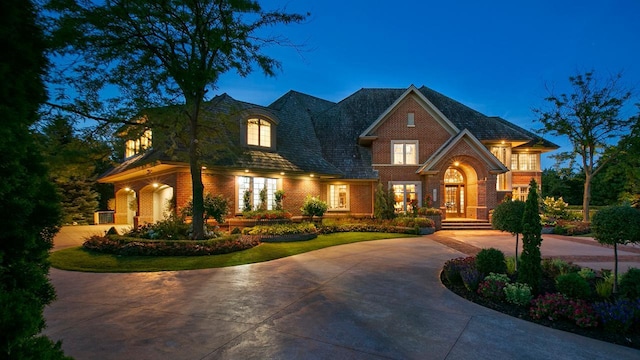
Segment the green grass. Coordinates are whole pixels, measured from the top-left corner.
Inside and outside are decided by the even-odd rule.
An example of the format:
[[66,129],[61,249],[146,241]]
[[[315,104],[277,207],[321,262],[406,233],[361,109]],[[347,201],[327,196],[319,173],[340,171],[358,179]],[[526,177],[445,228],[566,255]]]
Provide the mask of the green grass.
[[307,241],[282,243],[263,243],[251,249],[222,255],[200,256],[161,256],[157,257],[147,256],[122,256],[89,252],[80,247],[61,250],[51,253],[50,258],[51,265],[55,268],[65,270],[91,272],[142,272],[188,270],[223,267],[267,261],[333,246],[365,241],[405,237],[414,236],[405,234],[389,233],[354,233],[337,233],[326,235],[320,235],[315,239]]

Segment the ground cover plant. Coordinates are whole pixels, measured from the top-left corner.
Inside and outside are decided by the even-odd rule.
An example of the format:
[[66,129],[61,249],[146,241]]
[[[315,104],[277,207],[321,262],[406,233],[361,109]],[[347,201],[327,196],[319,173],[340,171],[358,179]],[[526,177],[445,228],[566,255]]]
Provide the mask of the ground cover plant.
[[441,274],[441,279],[444,285],[459,295],[469,300],[512,316],[543,325],[618,344],[640,349],[640,293],[640,270],[632,268],[620,278],[625,284],[618,295],[613,294],[613,277],[610,271],[585,268],[557,259],[544,259],[541,264],[542,274],[536,292],[529,284],[517,282],[518,273],[484,273],[479,270],[477,257],[449,259],[444,265]]

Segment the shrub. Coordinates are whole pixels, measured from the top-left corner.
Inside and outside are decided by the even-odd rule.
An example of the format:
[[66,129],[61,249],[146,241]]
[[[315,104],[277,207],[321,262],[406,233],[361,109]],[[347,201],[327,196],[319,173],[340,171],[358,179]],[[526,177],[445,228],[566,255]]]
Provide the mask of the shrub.
[[531,179],[529,187],[529,192],[525,206],[522,220],[523,248],[520,264],[518,268],[518,281],[530,285],[534,292],[538,291],[542,277],[541,258],[540,247],[542,240],[541,234],[542,228],[540,221],[539,208],[538,186],[535,180]]
[[321,200],[317,197],[313,197],[308,194],[301,209],[302,215],[311,217],[312,218],[315,216],[322,217],[326,211],[327,211],[328,207],[327,203]]
[[591,290],[588,282],[577,273],[569,273],[562,275],[558,276],[556,280],[556,287],[559,292],[569,297],[573,298],[582,299],[588,299],[591,295]]
[[242,233],[248,235],[262,235],[266,236],[283,235],[306,234],[312,234],[317,232],[314,224],[306,222],[302,223],[294,224],[277,224],[262,226],[256,226],[251,228],[247,228],[243,229]]
[[[220,195],[213,196],[212,194],[208,193],[204,195],[203,201],[204,213],[205,219],[211,218],[215,219],[219,223],[223,223],[227,214],[229,213],[229,200],[224,197]],[[181,211],[181,216],[193,216],[193,204],[191,199]]]
[[597,280],[595,283],[595,288],[596,292],[600,298],[607,299],[611,297],[613,290],[613,285],[614,277],[610,274],[604,276],[602,280]]
[[293,216],[290,212],[282,210],[255,210],[243,212],[243,218],[250,219],[289,219]]
[[532,297],[531,288],[527,284],[517,283],[512,284],[506,284],[505,288],[503,289],[505,296],[507,302],[520,306],[524,306],[528,305],[531,301]]
[[553,233],[559,235],[567,235],[568,231],[567,228],[561,225],[556,225],[553,230]]
[[505,285],[509,282],[509,278],[505,275],[501,274],[497,274],[491,273],[490,276],[485,277],[485,280],[481,282],[478,286],[477,292],[482,296],[491,299],[496,300],[500,300],[504,299],[505,295],[504,291]]
[[555,279],[560,275],[563,275],[572,272],[576,272],[580,271],[580,267],[572,263],[567,262],[561,259],[557,259],[544,259],[541,264],[544,273],[549,277]]
[[602,302],[594,304],[593,307],[595,311],[601,320],[606,330],[617,333],[624,333],[628,332],[632,325],[640,320],[640,300],[619,299],[613,302]]
[[241,231],[238,227],[234,227],[231,231],[230,233],[233,235],[237,234],[241,234]]
[[476,265],[479,272],[486,274],[492,273],[496,273],[503,274],[507,272],[507,268],[505,260],[504,253],[498,249],[492,248],[482,249],[476,256]]
[[558,293],[542,295],[532,301],[532,306],[530,310],[530,316],[535,319],[541,319],[545,318],[554,321],[564,318],[573,321],[577,325],[581,327],[593,327],[597,326],[597,315],[594,309],[583,299],[574,300],[567,298],[564,294]]
[[394,202],[395,203],[394,197],[392,189],[385,190],[382,183],[378,183],[375,193],[374,214],[375,219],[393,219],[395,216]]
[[471,267],[468,267],[460,271],[460,275],[463,283],[467,290],[474,292],[477,291],[482,276],[475,266]]
[[283,200],[286,198],[284,190],[277,190],[274,194],[275,211],[276,210],[283,210]]
[[145,224],[131,230],[124,235],[127,237],[132,237],[144,239],[165,239],[169,240],[188,239],[191,225],[184,222],[182,219],[175,216],[172,216],[167,219],[150,224]]
[[510,256],[505,258],[505,261],[507,269],[507,274],[512,275],[516,273],[516,261],[515,257]]
[[396,226],[407,227],[415,227],[424,228],[428,227],[432,228],[436,225],[432,220],[428,218],[418,217],[398,217],[392,220],[391,219],[391,224]]
[[255,237],[233,235],[227,237],[209,240],[150,240],[138,238],[130,238],[119,236],[93,236],[89,238],[84,242],[83,247],[88,250],[104,253],[127,256],[195,256],[224,254],[248,249],[259,245],[259,240]]
[[445,277],[450,283],[455,284],[462,284],[461,271],[468,268],[475,267],[475,257],[468,257],[464,258],[460,257],[446,261],[443,267],[443,273]]
[[585,267],[584,266],[577,274],[586,280],[591,280],[595,278],[597,276],[596,275],[595,271],[589,268]]
[[630,268],[626,273],[622,275],[619,286],[620,294],[630,299],[636,299],[640,298],[640,269],[634,268]]
[[425,216],[435,216],[442,215],[442,213],[440,209],[429,207],[422,207],[418,209],[418,215]]

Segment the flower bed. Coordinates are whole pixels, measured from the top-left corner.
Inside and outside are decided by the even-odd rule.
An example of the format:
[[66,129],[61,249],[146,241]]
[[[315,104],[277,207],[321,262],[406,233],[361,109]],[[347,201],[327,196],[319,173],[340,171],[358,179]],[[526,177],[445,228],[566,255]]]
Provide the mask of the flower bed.
[[[449,260],[445,264],[441,273],[441,281],[448,288],[462,297],[506,314],[543,325],[622,345],[640,349],[640,300],[630,287],[628,292],[622,289],[618,297],[611,296],[610,290],[603,291],[611,277],[605,272],[596,272],[557,260],[544,260],[543,277],[538,294],[531,294],[531,290],[527,285],[516,282],[517,274],[490,274],[486,277],[478,272],[474,256]],[[583,288],[586,283],[588,288]]]
[[101,236],[93,235],[84,242],[83,247],[88,250],[103,253],[127,256],[196,256],[224,254],[248,249],[259,245],[259,239],[253,237],[236,235],[208,240],[149,240],[145,239],[110,235],[106,236]]

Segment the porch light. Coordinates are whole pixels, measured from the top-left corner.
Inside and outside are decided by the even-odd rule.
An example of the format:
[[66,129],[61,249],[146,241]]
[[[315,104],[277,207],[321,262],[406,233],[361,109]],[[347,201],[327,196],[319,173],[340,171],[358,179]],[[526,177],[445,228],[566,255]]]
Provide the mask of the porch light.
[[202,166],[201,168],[202,170],[206,170],[208,168],[206,166]]
[[244,171],[245,173],[249,173],[250,170],[249,169],[245,169]]
[[503,146],[505,144],[505,140],[502,140],[501,143]]
[[456,167],[460,165],[460,162],[459,161],[455,161],[454,163],[454,167],[455,165]]
[[159,184],[158,183],[154,183],[152,184],[154,188],[158,188],[159,186]]
[[280,172],[280,175],[284,176],[286,174],[284,172]]
[[310,177],[314,178],[312,177],[316,176],[314,174],[310,174]]
[[131,188],[127,187],[125,187],[124,190],[128,192],[132,191]]

